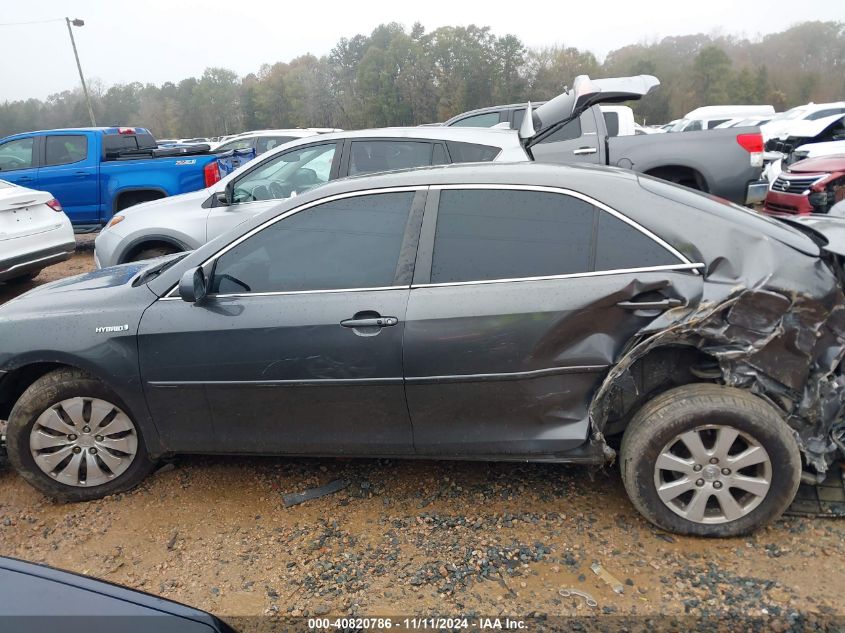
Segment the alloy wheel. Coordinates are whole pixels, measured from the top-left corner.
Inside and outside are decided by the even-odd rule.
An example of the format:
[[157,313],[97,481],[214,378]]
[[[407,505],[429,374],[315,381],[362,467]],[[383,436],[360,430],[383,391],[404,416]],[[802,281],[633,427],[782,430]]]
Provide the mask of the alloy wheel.
[[770,458],[764,447],[750,435],[731,426],[714,424],[701,426],[677,435],[663,447],[655,463],[654,482],[659,499],[675,513],[688,520],[698,523],[715,524],[731,522],[746,516],[764,500],[772,484],[772,467]]
[[29,440],[30,450],[35,463],[42,472],[66,485],[80,487],[92,487],[106,483],[123,474],[133,462],[138,450],[138,434],[134,423],[119,407],[103,399],[75,397],[61,401],[42,413],[32,427]]

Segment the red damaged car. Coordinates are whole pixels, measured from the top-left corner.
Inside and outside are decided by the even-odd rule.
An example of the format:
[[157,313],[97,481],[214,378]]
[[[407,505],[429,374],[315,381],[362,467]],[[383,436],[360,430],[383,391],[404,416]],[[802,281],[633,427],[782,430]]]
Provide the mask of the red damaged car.
[[845,199],[845,154],[806,159],[788,166],[776,179],[767,193],[764,209],[767,213],[778,214],[796,214],[827,213],[835,203]]

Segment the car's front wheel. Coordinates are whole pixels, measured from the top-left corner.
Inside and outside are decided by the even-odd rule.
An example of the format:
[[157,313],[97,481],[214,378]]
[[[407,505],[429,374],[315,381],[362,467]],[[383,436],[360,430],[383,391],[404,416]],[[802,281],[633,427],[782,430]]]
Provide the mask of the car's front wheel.
[[112,391],[100,381],[76,369],[59,369],[41,377],[26,390],[15,405],[8,420],[7,447],[9,461],[23,478],[47,495],[62,501],[80,501],[98,498],[133,488],[153,469],[154,463],[148,456],[140,430]]
[[745,534],[778,518],[792,501],[800,483],[801,467],[800,451],[793,433],[773,406],[747,391],[711,384],[679,386],[649,401],[634,417],[625,432],[621,448],[621,468],[624,485],[633,504],[649,521],[664,529],[683,534],[724,537]]

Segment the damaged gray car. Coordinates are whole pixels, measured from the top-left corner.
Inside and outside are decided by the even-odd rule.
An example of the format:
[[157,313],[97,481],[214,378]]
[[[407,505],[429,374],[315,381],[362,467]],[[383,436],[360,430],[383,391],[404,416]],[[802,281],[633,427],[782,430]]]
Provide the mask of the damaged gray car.
[[824,225],[803,225],[803,231],[700,193],[621,169],[528,163],[459,165],[340,180],[287,201],[190,253],[109,268],[42,286],[0,307],[0,418],[8,417],[7,448],[11,463],[28,482],[55,499],[86,500],[129,489],[141,481],[164,455],[194,453],[404,457],[602,464],[618,460],[630,500],[650,522],[673,532],[712,536],[742,534],[776,519],[790,503],[800,482],[820,477],[842,453],[843,380],[840,373],[845,325],[839,248],[826,244]]

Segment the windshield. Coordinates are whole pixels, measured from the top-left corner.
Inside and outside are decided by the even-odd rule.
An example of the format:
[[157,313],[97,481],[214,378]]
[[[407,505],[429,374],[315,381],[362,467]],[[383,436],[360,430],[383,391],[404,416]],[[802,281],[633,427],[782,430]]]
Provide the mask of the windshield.
[[775,115],[772,119],[773,121],[780,120],[794,120],[802,117],[806,113],[807,109],[803,107],[797,107],[789,110],[785,112]]

